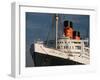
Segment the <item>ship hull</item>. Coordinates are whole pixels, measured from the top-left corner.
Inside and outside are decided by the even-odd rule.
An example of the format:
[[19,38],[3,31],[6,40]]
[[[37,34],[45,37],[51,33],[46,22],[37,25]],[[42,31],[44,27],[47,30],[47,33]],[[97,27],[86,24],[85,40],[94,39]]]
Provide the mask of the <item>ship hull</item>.
[[37,52],[32,53],[35,54],[33,56],[34,66],[54,66],[67,65],[81,65],[83,63],[76,62],[72,60],[68,59],[65,59],[53,56],[39,53]]

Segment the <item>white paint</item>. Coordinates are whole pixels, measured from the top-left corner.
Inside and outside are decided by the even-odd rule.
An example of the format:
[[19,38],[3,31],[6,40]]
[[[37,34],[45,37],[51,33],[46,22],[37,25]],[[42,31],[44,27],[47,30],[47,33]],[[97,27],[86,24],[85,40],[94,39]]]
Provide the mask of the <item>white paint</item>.
[[[95,63],[96,63],[95,60],[96,56],[95,58],[93,51],[91,49],[90,54],[91,52],[90,60],[91,58],[90,63],[90,65],[82,66],[77,66],[75,67],[71,66],[67,67],[69,66],[64,66],[64,69],[60,69],[60,67],[44,68],[43,69],[39,68],[33,68],[35,67],[30,68],[26,68],[25,65],[25,59],[26,61],[25,52],[25,12],[35,12],[50,13],[58,13],[71,14],[69,13],[74,14],[79,14],[90,15],[90,23],[91,31],[89,32],[93,31],[91,32],[95,32],[95,26],[94,28],[95,22],[95,9],[91,8],[89,9],[91,10],[88,10],[89,8],[80,7],[83,9],[79,9],[81,8],[77,6],[73,6],[67,5],[66,8],[63,4],[63,6],[61,5],[57,6],[59,7],[58,9],[56,4],[55,7],[53,4],[53,6],[49,4],[49,7],[45,7],[48,5],[46,4],[42,4],[40,5],[44,7],[34,7],[35,6],[39,6],[39,4],[35,4],[33,7],[32,2],[31,4],[29,3],[17,3],[17,7],[20,6],[20,15],[21,13],[20,19],[21,23],[20,21],[20,47],[21,45],[20,52],[21,53],[16,54],[18,55],[18,54],[22,56],[20,56],[21,64],[17,64],[17,67],[18,65],[20,70],[19,72],[20,74],[16,76],[26,76],[41,75],[47,75],[45,74],[51,75],[55,72],[59,73],[59,70],[63,71],[66,70],[66,74],[71,73],[86,72],[95,71],[96,68]],[[16,56],[17,59],[16,59],[18,62],[19,56]],[[18,25],[19,23],[15,23]],[[90,38],[93,39],[93,37]],[[18,45],[19,43],[19,42],[17,43]],[[25,7],[28,6],[30,7]],[[17,15],[19,15],[18,13]],[[15,49],[17,49],[16,47]],[[44,71],[46,72],[43,72]]]
[[[8,75],[12,72],[10,71],[11,69],[11,44],[10,46],[11,42],[10,40],[11,36],[11,10],[10,12],[11,6],[11,2],[14,1],[24,1],[28,2],[28,1],[32,2],[31,1],[35,3],[44,3],[48,4],[49,2],[51,5],[51,1],[55,6],[55,2],[59,3],[60,4],[70,4],[74,5],[75,3],[75,5],[86,6],[93,6],[97,7],[97,22],[95,26],[96,30],[96,33],[94,33],[95,36],[94,37],[92,49],[93,49],[92,51],[98,54],[96,55],[94,54],[97,59],[96,58],[97,67],[96,65],[97,71],[98,72],[84,73],[74,74],[72,73],[66,74],[66,69],[65,71],[64,67],[61,67],[59,68],[64,70],[62,71],[61,69],[60,72],[61,73],[55,72],[51,75],[47,75],[49,74],[42,76],[44,75],[30,77],[18,78],[17,80],[67,80],[65,79],[74,80],[98,80],[100,79],[99,75],[100,77],[100,53],[99,55],[100,49],[100,44],[99,46],[100,40],[100,30],[99,32],[100,28],[100,22],[99,24],[100,18],[100,7],[99,2],[100,4],[99,0],[1,0],[0,5],[0,11],[1,9],[0,16],[0,22],[1,20],[0,25],[1,26],[0,33],[1,38],[0,41],[0,64],[1,62],[0,69],[0,80],[15,80],[15,79]],[[44,71],[40,70],[42,71],[41,73],[46,71],[42,70]],[[38,69],[37,70],[38,72]]]

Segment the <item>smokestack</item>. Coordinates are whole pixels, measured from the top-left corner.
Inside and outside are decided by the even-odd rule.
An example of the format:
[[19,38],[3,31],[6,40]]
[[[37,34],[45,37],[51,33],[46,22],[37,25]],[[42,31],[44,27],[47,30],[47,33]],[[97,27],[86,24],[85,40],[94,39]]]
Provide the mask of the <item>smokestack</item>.
[[80,32],[78,31],[73,31],[73,39],[80,40]]
[[72,40],[73,36],[73,23],[70,21],[66,21],[68,20],[64,21],[64,25],[65,29],[64,27],[64,33],[65,37],[71,38]]

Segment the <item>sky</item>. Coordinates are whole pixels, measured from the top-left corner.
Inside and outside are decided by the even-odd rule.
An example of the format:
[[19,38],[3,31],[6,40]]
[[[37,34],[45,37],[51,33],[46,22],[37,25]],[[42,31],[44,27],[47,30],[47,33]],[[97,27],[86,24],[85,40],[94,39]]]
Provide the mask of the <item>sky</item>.
[[[33,40],[37,40],[39,39],[43,41],[47,40],[47,39],[49,35],[49,39],[50,39],[54,38],[55,36],[55,35],[52,30],[52,21],[54,20],[54,27],[53,28],[55,28],[55,19],[54,19],[53,18],[54,14],[44,13],[40,13],[26,12],[25,17],[26,15],[26,66],[30,66],[30,67],[34,66],[34,64],[32,58],[30,54],[30,51],[29,50],[32,43],[33,42],[35,41]],[[63,27],[64,29],[63,22],[66,20],[68,20],[73,22],[73,26],[74,30],[79,31],[80,31],[80,35],[82,36],[86,36],[84,37],[89,38],[89,15],[82,15],[66,14],[59,14],[59,19],[58,24],[59,22],[58,26],[59,24],[59,34],[61,30],[63,33]],[[53,37],[52,36],[53,34]]]

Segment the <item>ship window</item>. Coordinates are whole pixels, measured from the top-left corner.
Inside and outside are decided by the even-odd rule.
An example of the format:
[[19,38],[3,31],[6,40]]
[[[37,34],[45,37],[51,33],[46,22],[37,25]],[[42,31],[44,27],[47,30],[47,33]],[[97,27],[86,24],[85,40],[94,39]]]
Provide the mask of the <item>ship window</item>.
[[88,47],[89,46],[88,42],[84,42],[85,47]]
[[81,50],[81,46],[75,46],[77,49]]
[[68,49],[68,46],[66,46],[66,49]]
[[57,46],[58,49],[60,49],[60,46]]
[[64,46],[64,49],[66,49],[66,46]]
[[77,44],[81,44],[81,42],[71,42]]

